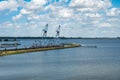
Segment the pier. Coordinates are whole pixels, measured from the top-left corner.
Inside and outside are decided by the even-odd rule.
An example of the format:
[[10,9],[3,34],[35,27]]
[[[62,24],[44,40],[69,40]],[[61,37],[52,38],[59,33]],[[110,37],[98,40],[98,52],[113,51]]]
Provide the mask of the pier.
[[40,47],[36,48],[26,48],[16,49],[2,50],[0,52],[0,56],[2,56],[14,54],[27,53],[31,52],[44,51],[51,50],[62,49],[71,48],[80,47],[82,45],[76,44],[66,44],[68,45],[64,44],[66,45],[58,46],[45,47],[39,48]]

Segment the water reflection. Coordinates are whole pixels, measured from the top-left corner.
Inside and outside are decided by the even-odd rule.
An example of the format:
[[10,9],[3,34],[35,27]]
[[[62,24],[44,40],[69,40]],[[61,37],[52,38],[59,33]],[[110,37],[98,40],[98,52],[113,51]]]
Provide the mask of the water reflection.
[[[115,41],[117,40],[110,41],[108,39],[108,42],[106,40],[101,41],[95,40],[91,41],[87,40],[85,41],[83,40],[82,42],[85,44],[93,44],[93,43],[98,45],[98,48],[75,48],[58,50],[46,51],[40,52],[36,52],[14,55],[0,57],[0,80],[120,80],[119,73],[120,75],[120,48],[120,41]],[[75,40],[71,40],[71,42],[78,42],[80,43],[81,41]],[[113,43],[109,43],[114,41],[114,45]],[[69,39],[68,43],[70,41]],[[116,45],[117,47],[114,46]]]

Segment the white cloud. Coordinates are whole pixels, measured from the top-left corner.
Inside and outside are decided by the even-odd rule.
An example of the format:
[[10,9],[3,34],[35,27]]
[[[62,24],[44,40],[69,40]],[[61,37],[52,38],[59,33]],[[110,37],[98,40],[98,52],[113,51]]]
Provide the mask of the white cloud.
[[47,2],[47,0],[33,0],[30,2],[25,4],[25,8],[29,10],[37,10],[40,9],[38,10],[42,9]]
[[99,27],[111,27],[111,24],[109,23],[101,23]]
[[9,22],[6,22],[2,24],[2,26],[6,27],[10,27],[8,28],[13,27],[13,24]]
[[107,8],[111,6],[110,0],[72,0],[70,6],[73,7],[85,8],[85,7],[89,8],[92,7],[103,8]]
[[60,9],[59,12],[59,16],[62,17],[66,18],[74,16],[73,15],[73,10],[64,8],[62,9]]
[[78,8],[77,10],[81,12],[89,12],[87,11],[92,12],[96,11],[96,9],[94,8]]
[[[120,19],[119,20],[120,14],[120,9],[112,7],[111,2],[110,0],[71,0],[70,4],[66,4],[64,3],[69,1],[67,0],[59,0],[59,2],[55,1],[53,4],[51,0],[31,0],[30,2],[26,2],[21,0],[17,0],[19,1],[19,5],[21,8],[20,13],[19,13],[15,16],[13,16],[13,20],[15,20],[16,24],[17,25],[13,25],[9,24],[5,26],[18,26],[20,32],[24,32],[27,34],[19,34],[22,35],[26,35],[29,33],[29,35],[36,36],[41,36],[37,34],[39,34],[39,31],[41,31],[45,24],[48,23],[50,27],[49,28],[48,36],[54,36],[56,27],[60,24],[62,25],[62,29],[61,34],[63,36],[80,36],[84,37],[85,36],[90,37],[101,36],[110,36],[108,32],[111,31],[112,28],[114,32],[116,31],[119,33],[119,31],[117,31],[119,29]],[[19,20],[26,19],[26,17],[28,21],[24,23],[20,23],[20,21],[17,22],[16,20],[21,19]],[[13,9],[18,8],[14,6],[15,8],[10,7],[8,8],[3,8],[6,9]],[[45,6],[44,5],[49,1],[51,1],[49,5]],[[113,36],[117,34],[115,33],[114,33],[111,35]],[[16,0],[10,0],[16,2],[17,4]],[[105,35],[104,35],[105,31],[107,32]],[[116,27],[117,29],[115,29]]]
[[86,13],[85,16],[88,17],[101,17],[101,15],[97,13]]
[[111,22],[120,22],[120,19],[117,17],[113,17],[111,18],[110,18],[106,21]]
[[0,10],[4,10],[9,9],[12,10],[10,11],[17,10],[18,5],[19,6],[16,0],[10,0],[6,1],[1,1],[0,4]]
[[13,20],[15,20],[19,19],[24,15],[26,15],[28,20],[37,19],[38,21],[39,17],[38,13],[39,13],[45,10],[45,7],[44,6],[47,2],[47,0],[31,0],[30,2],[26,2],[18,0],[20,1],[18,1],[20,6],[21,7],[23,8],[19,11],[21,12],[15,16],[13,16]]
[[35,14],[31,14],[28,16],[28,20],[39,20],[40,18],[40,16]]
[[21,8],[21,12],[20,10],[21,14],[31,14],[33,12],[31,11],[27,11],[27,10],[23,8],[22,10]]
[[107,10],[107,13],[106,11],[107,16],[120,16],[120,9],[116,8],[110,8],[112,9]]
[[19,14],[15,16],[14,15],[12,19],[15,20],[17,20],[21,18],[22,16],[23,15]]

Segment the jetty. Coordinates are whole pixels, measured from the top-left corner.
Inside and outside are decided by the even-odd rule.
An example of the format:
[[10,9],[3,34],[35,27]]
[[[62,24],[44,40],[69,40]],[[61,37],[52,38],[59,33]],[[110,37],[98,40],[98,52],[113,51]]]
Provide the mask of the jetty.
[[62,49],[71,48],[80,47],[82,45],[76,44],[66,44],[68,45],[64,44],[66,45],[58,46],[45,47],[41,48],[42,47],[38,48],[40,47],[36,48],[26,48],[14,49],[4,50],[0,50],[0,56],[2,56],[14,54],[26,53],[33,52],[42,51],[53,50]]

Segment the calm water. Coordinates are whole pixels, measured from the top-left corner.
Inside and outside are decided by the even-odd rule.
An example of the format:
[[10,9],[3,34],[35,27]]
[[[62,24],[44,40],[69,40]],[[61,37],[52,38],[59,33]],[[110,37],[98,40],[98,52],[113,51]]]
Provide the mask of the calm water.
[[[0,80],[120,80],[120,39],[70,39],[66,40],[62,40],[65,42],[69,42],[80,43],[84,45],[97,45],[97,48],[82,47],[67,49],[55,50],[39,52],[35,52],[22,54],[12,55],[8,56],[0,57]],[[22,45],[20,46],[32,44],[33,40],[21,40]]]

